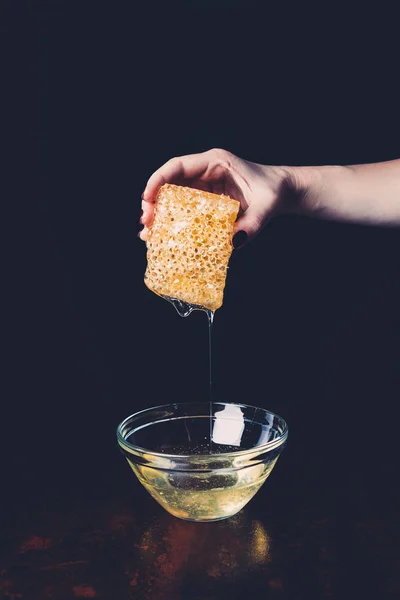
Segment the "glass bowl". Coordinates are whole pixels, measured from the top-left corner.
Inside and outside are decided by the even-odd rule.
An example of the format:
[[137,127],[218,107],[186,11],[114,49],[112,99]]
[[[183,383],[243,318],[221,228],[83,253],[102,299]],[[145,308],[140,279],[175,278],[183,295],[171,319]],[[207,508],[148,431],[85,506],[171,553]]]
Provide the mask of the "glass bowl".
[[271,472],[286,443],[288,432],[287,424],[281,417],[267,410],[248,405],[217,402],[190,402],[172,404],[149,408],[128,416],[117,428],[117,439],[121,450],[138,479],[154,499],[171,514],[179,518],[192,521],[214,521],[227,518],[239,512],[259,490]]

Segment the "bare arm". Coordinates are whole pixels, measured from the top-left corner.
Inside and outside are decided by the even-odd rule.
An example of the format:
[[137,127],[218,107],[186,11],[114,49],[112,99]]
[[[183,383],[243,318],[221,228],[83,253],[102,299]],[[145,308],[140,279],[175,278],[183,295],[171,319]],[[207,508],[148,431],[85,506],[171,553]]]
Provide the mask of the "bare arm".
[[287,207],[288,212],[294,212],[319,218],[387,226],[400,226],[400,159],[385,162],[346,166],[296,167],[291,170],[291,185],[294,191],[292,200]]

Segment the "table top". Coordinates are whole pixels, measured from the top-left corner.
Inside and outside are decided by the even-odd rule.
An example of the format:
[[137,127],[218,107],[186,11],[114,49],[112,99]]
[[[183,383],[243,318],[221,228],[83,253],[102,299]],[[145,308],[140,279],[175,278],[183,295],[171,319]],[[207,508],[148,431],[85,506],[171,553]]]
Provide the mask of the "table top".
[[281,458],[270,477],[258,493],[242,511],[232,518],[212,523],[187,522],[171,516],[149,496],[120,456],[104,470],[114,474],[109,482],[106,476],[97,488],[98,474],[91,478],[87,463],[82,466],[78,480],[73,471],[64,473],[64,485],[33,486],[4,510],[0,549],[0,599],[5,600],[29,599],[33,600],[81,598],[153,600],[243,598],[248,594],[263,598],[301,599],[324,598],[398,598],[400,594],[400,514],[398,498],[394,492],[378,493],[376,487],[349,477],[347,489],[335,494],[336,487],[295,472],[295,452],[290,459]]

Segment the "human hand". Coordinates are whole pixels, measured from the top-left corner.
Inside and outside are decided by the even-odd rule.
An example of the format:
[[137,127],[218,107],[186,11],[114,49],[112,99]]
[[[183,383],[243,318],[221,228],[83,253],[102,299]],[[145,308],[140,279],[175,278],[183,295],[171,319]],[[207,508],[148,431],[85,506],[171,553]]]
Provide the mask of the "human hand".
[[236,249],[259,233],[271,216],[279,212],[289,191],[292,174],[291,167],[267,166],[244,160],[225,150],[213,149],[202,153],[177,157],[170,160],[153,173],[149,179],[142,195],[142,216],[140,220],[144,227],[138,236],[146,242],[153,217],[155,200],[159,187],[165,183],[187,186],[218,194],[225,194],[240,202],[240,208],[238,218],[235,224],[233,244]]

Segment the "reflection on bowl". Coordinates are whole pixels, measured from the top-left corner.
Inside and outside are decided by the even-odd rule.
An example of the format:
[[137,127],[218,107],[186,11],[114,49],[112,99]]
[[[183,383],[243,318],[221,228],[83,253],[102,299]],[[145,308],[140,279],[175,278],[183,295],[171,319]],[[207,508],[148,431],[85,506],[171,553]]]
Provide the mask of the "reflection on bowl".
[[230,517],[242,509],[261,487],[271,472],[286,443],[288,430],[285,420],[265,409],[239,404],[213,403],[211,412],[209,402],[172,404],[143,410],[128,417],[117,427],[117,439],[124,455],[140,482],[157,502],[173,515],[183,519],[195,521],[213,521]]

